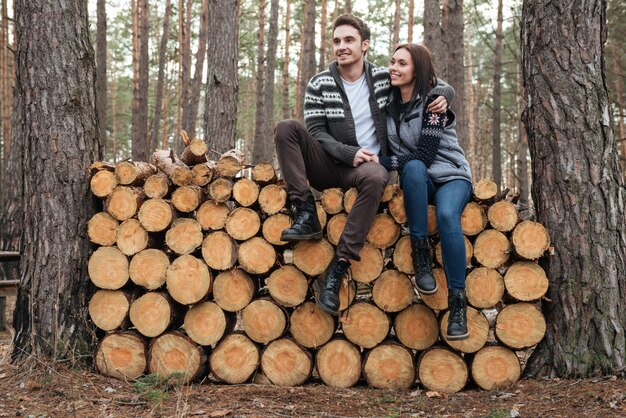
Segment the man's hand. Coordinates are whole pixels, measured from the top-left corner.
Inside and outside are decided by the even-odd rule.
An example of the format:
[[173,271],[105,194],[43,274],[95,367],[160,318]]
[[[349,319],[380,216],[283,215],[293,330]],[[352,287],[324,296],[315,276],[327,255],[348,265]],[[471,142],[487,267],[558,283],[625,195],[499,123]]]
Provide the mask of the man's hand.
[[378,157],[376,154],[369,150],[365,148],[360,148],[359,150],[354,157],[353,166],[356,167],[365,162],[369,162],[372,161],[378,163],[379,161]]
[[448,105],[446,98],[443,96],[437,96],[437,98],[428,106],[428,110],[431,112],[436,113],[442,113],[446,112]]

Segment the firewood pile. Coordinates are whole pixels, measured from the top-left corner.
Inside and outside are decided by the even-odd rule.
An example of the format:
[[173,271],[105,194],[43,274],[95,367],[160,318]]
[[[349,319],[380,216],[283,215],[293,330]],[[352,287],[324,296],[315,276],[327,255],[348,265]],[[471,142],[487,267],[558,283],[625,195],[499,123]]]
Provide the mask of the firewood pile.
[[97,288],[89,303],[89,315],[102,336],[94,357],[99,372],[120,379],[135,379],[145,373],[157,373],[186,383],[207,377],[208,381],[238,384],[252,381],[283,386],[303,385],[314,375],[327,385],[346,388],[362,381],[375,388],[407,389],[418,383],[429,390],[451,393],[464,389],[470,377],[482,389],[498,388],[518,380],[522,370],[517,354],[542,340],[546,327],[538,302],[547,292],[548,278],[537,262],[551,246],[548,232],[537,222],[521,221],[514,198],[497,196],[494,182],[482,180],[474,185],[474,197],[462,214],[468,265],[467,283],[469,340],[446,342],[447,290],[435,220],[435,207],[429,207],[429,233],[437,265],[434,269],[439,289],[435,295],[415,295],[411,281],[414,274],[402,191],[396,186],[388,185],[358,262],[354,262],[340,290],[342,318],[335,318],[317,308],[309,285],[329,264],[358,191],[333,189],[322,191],[317,213],[324,228],[324,239],[293,244],[280,241],[280,232],[290,225],[287,194],[271,163],[245,166],[239,152],[232,150],[215,161],[207,161],[205,142],[184,137],[187,146],[179,158],[172,151],[156,150],[152,162],[93,163],[90,190],[103,201],[103,209],[88,221],[88,238],[96,245],[87,265],[90,279]]

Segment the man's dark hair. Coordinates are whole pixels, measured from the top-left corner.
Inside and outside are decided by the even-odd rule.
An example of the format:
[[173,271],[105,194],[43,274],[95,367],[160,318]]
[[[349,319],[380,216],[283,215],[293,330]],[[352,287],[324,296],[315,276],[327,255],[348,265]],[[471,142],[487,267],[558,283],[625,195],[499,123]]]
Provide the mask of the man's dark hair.
[[334,31],[338,26],[347,25],[354,27],[359,33],[361,37],[361,42],[366,40],[370,40],[371,34],[369,27],[359,18],[353,15],[349,14],[342,14],[334,21],[332,30]]

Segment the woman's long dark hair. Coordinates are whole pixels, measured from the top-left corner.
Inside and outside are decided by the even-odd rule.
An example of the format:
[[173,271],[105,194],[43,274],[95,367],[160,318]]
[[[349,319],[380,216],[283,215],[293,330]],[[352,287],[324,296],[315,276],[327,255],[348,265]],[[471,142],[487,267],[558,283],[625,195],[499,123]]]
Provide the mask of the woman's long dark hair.
[[437,83],[437,79],[434,68],[430,51],[426,46],[420,44],[408,43],[398,45],[395,49],[394,53],[403,47],[405,49],[410,53],[414,67],[415,80],[411,100],[415,99],[418,95],[423,98],[427,95],[430,90],[435,87]]

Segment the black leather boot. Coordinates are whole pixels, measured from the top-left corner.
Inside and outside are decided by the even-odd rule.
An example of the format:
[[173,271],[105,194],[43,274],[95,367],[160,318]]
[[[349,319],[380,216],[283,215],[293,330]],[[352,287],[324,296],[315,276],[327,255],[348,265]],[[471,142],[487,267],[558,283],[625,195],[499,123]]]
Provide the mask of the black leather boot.
[[285,241],[293,241],[319,239],[322,239],[322,231],[317,214],[317,209],[313,195],[309,193],[309,194],[304,202],[295,202],[293,203],[295,210],[294,221],[290,228],[284,230],[281,234],[280,240]]
[[467,339],[469,335],[466,316],[467,306],[465,290],[453,289],[449,289],[448,303],[449,305],[450,311],[448,319],[448,325],[446,337],[449,341],[454,341]]
[[417,289],[420,294],[430,295],[436,293],[438,286],[432,271],[432,260],[430,254],[429,246],[427,238],[415,240],[411,239],[412,254],[413,264],[415,272],[415,284]]
[[316,279],[313,284],[317,305],[323,310],[335,316],[340,316],[339,308],[340,304],[339,299],[339,292],[342,280],[349,267],[349,262],[345,260],[340,260],[335,256],[328,267],[325,272]]

